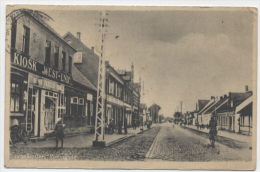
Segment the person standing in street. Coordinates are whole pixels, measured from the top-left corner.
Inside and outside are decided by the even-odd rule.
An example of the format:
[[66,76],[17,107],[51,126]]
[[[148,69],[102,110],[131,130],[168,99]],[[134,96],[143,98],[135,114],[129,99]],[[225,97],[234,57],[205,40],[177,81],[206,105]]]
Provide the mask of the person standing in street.
[[217,123],[216,119],[212,116],[209,123],[209,137],[210,143],[213,148],[215,147],[215,141],[217,134]]
[[65,123],[64,125],[61,119],[60,121],[58,121],[55,127],[55,131],[56,143],[56,148],[58,148],[59,139],[61,142],[61,148],[63,148],[64,137],[64,133]]

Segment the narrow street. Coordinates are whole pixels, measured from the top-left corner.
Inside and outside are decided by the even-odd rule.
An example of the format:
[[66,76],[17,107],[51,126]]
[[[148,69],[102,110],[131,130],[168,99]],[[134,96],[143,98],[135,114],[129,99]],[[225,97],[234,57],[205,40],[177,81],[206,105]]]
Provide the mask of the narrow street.
[[188,130],[184,129],[177,125],[174,125],[170,123],[166,123],[161,126],[160,131],[155,139],[155,140],[146,156],[147,160],[156,159],[176,161],[213,161],[236,160],[246,160],[246,161],[250,160],[251,150],[247,149],[234,149],[226,146],[216,142],[216,148],[209,147],[209,140],[196,134],[195,134]]

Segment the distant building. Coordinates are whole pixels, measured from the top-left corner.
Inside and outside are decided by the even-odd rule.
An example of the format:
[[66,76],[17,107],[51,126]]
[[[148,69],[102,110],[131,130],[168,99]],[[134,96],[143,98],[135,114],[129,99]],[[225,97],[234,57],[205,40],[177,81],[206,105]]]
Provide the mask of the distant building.
[[[134,77],[134,65],[131,66],[131,71],[117,70],[107,61],[105,63],[106,71],[105,78],[105,91],[106,95],[105,100],[105,123],[108,124],[112,120],[114,123],[115,127],[121,126],[124,127],[123,125],[132,126],[134,122],[137,126],[139,123],[139,115],[140,93],[140,84],[133,81]],[[99,56],[95,52],[94,48],[89,48],[84,44],[80,40],[81,35],[78,31],[77,36],[75,36],[69,32],[63,37],[68,43],[77,50],[77,54],[74,59],[74,64],[78,70],[82,72],[87,79],[95,86],[97,86],[98,73],[99,61]],[[90,124],[93,125],[94,123],[94,117],[92,114],[91,117]],[[95,107],[96,101],[95,100],[90,108]],[[94,99],[96,96],[96,91],[95,93]],[[90,101],[90,106],[92,103]]]
[[240,105],[247,100],[252,100],[252,94],[251,90],[243,93],[234,93],[230,92],[226,99],[222,98],[222,103],[218,105],[214,111],[215,114],[218,120],[218,125],[219,129],[222,129],[234,132],[240,132],[244,131],[247,132],[247,130],[249,135],[251,133],[250,129],[252,126],[252,101],[248,101],[250,102],[248,104],[244,103],[245,106],[238,106]]
[[159,105],[155,104],[154,104],[150,106],[149,109],[150,114],[152,118],[152,122],[157,123],[159,122],[159,112],[161,108]]
[[252,129],[252,103],[253,105],[252,96],[252,91],[245,90],[247,91],[243,92],[230,92],[226,95],[219,97],[212,97],[210,101],[198,112],[198,124],[201,125],[208,126],[210,118],[213,116],[217,119],[218,127],[219,129],[233,132],[237,132],[251,134]]
[[[194,112],[193,125],[198,125],[199,123],[199,112],[208,104],[210,100],[198,100],[198,102],[196,104],[196,110]],[[201,121],[201,118],[200,119]]]

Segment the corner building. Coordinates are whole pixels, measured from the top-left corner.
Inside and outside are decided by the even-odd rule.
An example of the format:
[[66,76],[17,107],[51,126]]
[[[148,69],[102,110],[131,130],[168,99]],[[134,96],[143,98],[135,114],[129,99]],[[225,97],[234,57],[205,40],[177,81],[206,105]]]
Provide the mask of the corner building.
[[34,13],[31,13],[30,10],[21,10],[19,13],[11,15],[7,18],[7,41],[6,58],[10,59],[11,66],[10,73],[10,122],[12,126],[14,122],[24,126],[26,130],[30,133],[32,137],[41,137],[53,133],[56,122],[63,119],[63,118],[68,112],[66,106],[71,100],[65,93],[65,87],[73,87],[72,72],[73,54],[77,51],[68,44],[50,27]]

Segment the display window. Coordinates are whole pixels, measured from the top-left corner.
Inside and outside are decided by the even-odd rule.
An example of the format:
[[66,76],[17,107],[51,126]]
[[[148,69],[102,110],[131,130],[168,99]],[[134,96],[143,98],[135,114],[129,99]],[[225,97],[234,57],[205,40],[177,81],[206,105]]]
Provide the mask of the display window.
[[11,86],[11,97],[10,108],[11,112],[20,112],[21,110],[21,100],[23,96],[22,95],[21,83],[12,81]]

